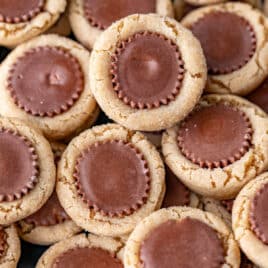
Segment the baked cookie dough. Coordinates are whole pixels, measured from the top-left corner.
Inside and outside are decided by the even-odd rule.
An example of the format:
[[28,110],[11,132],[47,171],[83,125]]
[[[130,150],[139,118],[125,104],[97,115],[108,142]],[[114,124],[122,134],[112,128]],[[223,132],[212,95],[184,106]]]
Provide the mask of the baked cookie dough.
[[130,129],[145,131],[158,131],[171,126],[185,117],[193,108],[199,99],[205,85],[207,71],[204,56],[199,43],[188,30],[183,27],[173,19],[153,14],[147,15],[133,15],[125,18],[115,23],[106,30],[97,41],[92,52],[90,67],[90,76],[92,92],[104,112],[113,120]]
[[112,238],[104,237],[99,237],[92,234],[81,234],[60,242],[52,246],[42,255],[37,264],[36,268],[55,268],[78,267],[84,268],[85,267],[108,268],[123,268],[122,257],[124,244],[119,241]]
[[268,78],[266,78],[259,87],[258,87],[252,92],[248,95],[246,97],[247,99],[257,105],[261,108],[267,113],[268,113]]
[[51,140],[62,139],[72,135],[78,129],[85,124],[93,123],[96,117],[95,114],[98,109],[96,102],[93,97],[90,89],[89,80],[89,65],[90,53],[79,44],[69,39],[55,35],[43,35],[21,45],[12,51],[0,66],[0,114],[7,116],[19,118],[31,123],[41,130],[45,136]]
[[21,254],[21,249],[19,237],[17,233],[17,231],[13,224],[10,226],[0,226],[0,267],[3,268],[16,268]]
[[232,224],[235,237],[246,256],[257,265],[264,268],[268,268],[268,228],[267,230],[268,222],[267,212],[268,196],[268,173],[265,172],[249,183],[243,188],[235,200],[232,215]]
[[218,267],[216,268],[227,267],[239,268],[240,262],[240,252],[237,244],[234,239],[230,228],[219,218],[213,214],[196,209],[187,207],[173,207],[166,209],[162,209],[152,214],[141,221],[136,227],[130,236],[127,242],[124,255],[124,264],[126,268],[139,268],[148,267],[159,268],[182,267],[194,268],[198,267],[203,268]]
[[0,45],[9,47],[13,47],[26,41],[34,37],[43,33],[47,30],[57,21],[60,16],[64,11],[66,7],[66,0],[25,0],[21,1],[15,0],[5,0],[1,1],[0,10]]
[[41,134],[31,126],[19,120],[0,117],[0,172],[1,176],[0,191],[0,225],[7,225],[24,218],[35,212],[42,207],[52,193],[55,182],[55,165],[53,159],[53,155],[49,144]]
[[[49,245],[72,236],[80,232],[81,230],[69,217],[60,204],[57,195],[55,191],[48,200],[43,207],[33,214],[24,219],[17,224],[19,231],[20,237],[24,240],[34,244],[43,245]],[[61,156],[66,147],[64,144],[58,143],[51,143],[52,149],[54,155],[54,159],[56,166]]]
[[261,12],[247,4],[236,2],[209,6],[195,10],[190,13],[182,20],[182,24],[191,30],[201,43],[207,61],[208,69],[208,80],[206,88],[206,92],[217,93],[229,93],[241,95],[246,95],[257,87],[264,79],[268,73],[268,45],[266,32],[267,26],[267,20]]
[[72,140],[65,151],[59,163],[58,174],[57,191],[58,197],[64,209],[77,225],[88,231],[99,235],[114,236],[114,237],[129,234],[140,220],[147,216],[152,212],[160,208],[165,193],[164,168],[162,160],[159,154],[155,148],[141,133],[128,130],[121,126],[114,124],[109,124],[94,127],[84,132]]
[[264,171],[268,168],[268,153],[267,149],[268,143],[268,119],[265,113],[259,108],[246,100],[236,96],[230,95],[218,95],[214,94],[204,96],[199,103],[194,111],[183,121],[174,127],[169,129],[163,134],[162,143],[162,149],[165,161],[169,167],[180,180],[193,191],[205,196],[220,199],[230,199],[234,198],[243,186],[249,181]]
[[70,3],[69,14],[69,18],[73,32],[78,40],[85,46],[90,49],[92,49],[94,44],[103,31],[107,28],[114,22],[126,16],[138,13],[140,14],[155,13],[165,16],[174,17],[173,8],[171,0],[132,0],[101,0],[103,1],[95,0],[72,0]]

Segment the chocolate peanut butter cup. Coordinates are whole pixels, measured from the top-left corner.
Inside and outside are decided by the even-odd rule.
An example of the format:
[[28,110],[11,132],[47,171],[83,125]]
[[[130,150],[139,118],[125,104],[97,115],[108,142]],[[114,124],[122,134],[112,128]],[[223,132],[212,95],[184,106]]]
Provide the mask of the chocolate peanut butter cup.
[[213,11],[208,13],[191,25],[190,29],[191,29],[193,33],[200,41],[207,61],[209,73],[213,75],[228,74],[241,68],[249,62],[256,50],[256,35],[254,30],[249,21],[244,18],[239,16],[235,13],[219,11]]
[[114,217],[121,217],[130,215],[144,204],[147,200],[150,187],[150,176],[147,162],[142,153],[131,144],[120,140],[110,140],[112,141],[100,142],[91,145],[88,149],[84,150],[77,160],[76,169],[74,176],[79,194],[90,208],[104,215]]
[[168,167],[166,167],[166,191],[164,199],[162,206],[162,208],[173,206],[184,206],[189,205],[190,201],[190,192],[186,186],[185,187]]
[[183,267],[194,268],[198,267],[203,268],[221,268],[225,261],[224,258],[225,255],[222,243],[215,230],[214,230],[206,224],[198,220],[189,218],[185,218],[180,221],[172,220],[168,220],[150,231],[142,243],[140,251],[140,258],[144,268],[168,268]]
[[25,0],[21,1],[13,0],[2,0],[0,6],[0,22],[13,23],[18,23],[25,22],[30,20],[37,15],[43,10],[45,4],[45,0]]
[[156,0],[137,0],[134,2],[131,0],[116,0],[118,1],[110,0],[106,0],[102,1],[96,0],[83,0],[83,4],[85,16],[88,20],[92,26],[96,27],[102,30],[106,29],[109,26],[114,22],[122,18],[132,14],[137,14],[156,13]]
[[219,104],[197,108],[185,121],[181,123],[178,133],[178,146],[185,157],[202,168],[222,168],[227,166],[242,158],[250,148],[253,130],[252,129],[251,124],[245,113],[238,109],[220,102]]
[[268,113],[268,79],[266,78],[259,87],[256,88],[253,92],[248,95],[247,96],[246,98],[252,102],[257,105],[261,108],[267,113]]
[[38,157],[35,150],[34,146],[25,137],[14,131],[9,129],[1,128],[0,126],[0,172],[1,176],[0,191],[0,201],[2,202],[6,201],[8,202],[20,199],[30,191],[32,190],[37,182],[39,173],[38,161]]
[[72,107],[80,96],[84,87],[84,79],[82,70],[80,64],[77,59],[66,50],[59,47],[53,47],[45,46],[35,48],[27,52],[15,62],[9,72],[8,83],[8,89],[16,105],[31,115],[42,117],[52,117],[64,113]]
[[113,87],[119,99],[132,108],[143,109],[151,109],[160,107],[161,105],[165,105],[174,100],[179,93],[184,76],[184,64],[177,45],[169,39],[160,34],[145,31],[135,34],[127,39],[120,42],[112,58],[111,69]]
[[52,268],[56,268],[77,267],[89,267],[106,268],[123,268],[123,263],[109,252],[105,250],[100,248],[88,247],[77,247],[69,250],[63,253],[55,259],[54,263],[52,264]]
[[24,220],[27,224],[31,224],[35,226],[35,227],[40,226],[53,226],[64,222],[70,219],[60,204],[55,191],[54,191],[52,195],[42,208],[36,212],[25,219]]
[[268,245],[268,192],[268,183],[267,183],[255,194],[254,198],[251,203],[250,214],[250,219],[251,229],[256,235],[264,244]]

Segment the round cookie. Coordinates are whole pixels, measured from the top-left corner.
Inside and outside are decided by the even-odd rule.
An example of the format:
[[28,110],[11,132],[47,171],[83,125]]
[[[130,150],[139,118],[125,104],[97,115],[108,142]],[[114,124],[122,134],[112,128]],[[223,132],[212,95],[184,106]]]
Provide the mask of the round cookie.
[[191,30],[196,37],[200,40],[207,61],[208,69],[208,79],[206,91],[213,93],[229,93],[241,95],[246,95],[257,87],[268,74],[268,44],[266,41],[266,36],[267,20],[260,11],[253,9],[250,5],[242,3],[227,3],[225,4],[213,5],[195,10],[190,13],[182,20],[182,24]]
[[0,267],[3,268],[16,268],[21,254],[21,249],[19,237],[17,233],[17,231],[13,224],[10,226],[0,226]]
[[259,86],[252,92],[248,95],[246,97],[247,99],[257,105],[261,108],[267,113],[268,113],[268,78],[267,78],[262,82],[263,83]]
[[[73,32],[78,40],[85,46],[90,49],[92,49],[94,44],[103,31],[107,28],[114,22],[126,16],[138,13],[140,14],[157,13],[163,16],[173,17],[173,8],[171,0],[135,0],[135,3],[131,0],[101,0],[103,1],[95,0],[72,0],[70,4],[69,13],[69,18]],[[88,34],[84,35],[86,31]]]
[[234,204],[232,215],[232,224],[235,237],[246,256],[257,265],[264,268],[268,268],[268,238],[267,224],[268,220],[267,214],[268,194],[268,173],[265,172],[249,183],[243,188],[236,198]]
[[[41,209],[19,222],[17,226],[19,230],[19,234],[22,239],[31,243],[41,245],[49,245],[72,236],[81,231],[81,230],[69,217],[60,204],[55,190],[52,195]],[[56,166],[61,156],[66,147],[66,145],[59,143],[51,143],[52,149],[54,155],[54,159]]]
[[145,131],[158,131],[171,126],[186,116],[193,108],[199,99],[205,85],[206,77],[206,66],[202,50],[199,43],[188,30],[172,19],[153,14],[147,15],[133,15],[125,18],[115,23],[104,32],[95,44],[91,59],[90,77],[92,92],[104,112],[113,120],[130,129]]
[[193,112],[183,121],[179,124],[169,129],[163,134],[162,143],[162,149],[165,161],[170,168],[181,181],[192,190],[202,195],[219,199],[232,199],[246,183],[268,168],[268,152],[266,149],[268,145],[268,119],[265,113],[255,105],[239,97],[231,95],[218,95],[207,95],[203,97]]
[[76,267],[85,267],[110,268],[123,268],[122,259],[122,253],[124,245],[123,243],[119,241],[112,238],[104,237],[100,237],[90,234],[81,234],[60,242],[52,246],[42,255],[37,264],[36,268],[57,268]]
[[60,16],[64,11],[66,7],[66,0],[26,0],[22,1],[12,0],[2,0],[0,8],[0,45],[10,47],[14,47],[34,37],[43,33],[47,30],[57,21]]
[[[200,7],[198,3],[200,3],[200,1],[192,1],[178,0],[174,0],[174,8],[175,18],[179,21],[186,15],[192,11]],[[261,9],[262,5],[262,2],[258,0],[246,0],[240,2],[244,2],[253,6],[253,7]],[[225,0],[221,1],[223,0],[204,0],[206,1],[201,0],[201,2],[225,2]]]
[[0,172],[1,176],[0,191],[0,225],[7,225],[24,218],[35,212],[42,207],[52,193],[55,182],[55,165],[53,159],[53,155],[49,144],[41,134],[31,126],[19,120],[0,117]]
[[155,148],[141,133],[133,132],[115,124],[109,124],[94,127],[84,132],[70,142],[59,163],[57,189],[57,194],[62,205],[68,214],[74,221],[79,226],[90,232],[100,235],[115,236],[127,235],[132,231],[137,223],[152,212],[160,208],[165,193],[164,172],[164,167],[160,156]]
[[239,268],[240,262],[240,252],[237,244],[234,239],[230,228],[219,218],[211,213],[200,211],[202,210],[186,207],[173,207],[166,209],[162,209],[152,214],[141,221],[136,227],[130,236],[127,242],[124,255],[124,264],[126,268],[133,268],[152,267],[157,268],[184,267],[193,268],[198,267],[202,268],[219,267],[228,267]]
[[62,139],[70,136],[83,126],[94,122],[98,108],[97,104],[92,95],[89,84],[89,62],[90,56],[89,52],[77,43],[69,39],[55,35],[43,35],[19,46],[11,52],[2,64],[0,68],[1,75],[0,80],[0,114],[7,116],[16,117],[32,123],[43,132],[45,136],[51,140]]

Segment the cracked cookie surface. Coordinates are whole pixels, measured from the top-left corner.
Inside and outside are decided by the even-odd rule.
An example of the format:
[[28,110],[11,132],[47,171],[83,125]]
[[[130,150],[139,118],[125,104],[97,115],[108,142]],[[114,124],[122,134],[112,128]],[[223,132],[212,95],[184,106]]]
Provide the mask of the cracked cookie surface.
[[[58,174],[57,191],[60,202],[68,214],[74,221],[79,226],[100,235],[119,236],[129,234],[140,220],[148,215],[153,211],[160,208],[165,193],[164,172],[164,167],[160,155],[152,144],[139,132],[133,132],[115,124],[108,124],[94,127],[84,132],[74,139],[68,146],[63,155],[59,164]],[[127,178],[132,174],[136,174],[135,181]],[[98,160],[98,165],[94,162]]]
[[[202,267],[222,267],[225,265],[228,267],[238,268],[240,264],[240,254],[238,246],[234,239],[230,228],[219,218],[213,214],[196,209],[187,207],[171,207],[167,209],[162,209],[152,214],[144,219],[138,224],[129,238],[126,245],[124,257],[124,264],[126,268],[139,268],[153,264],[152,267],[177,267],[179,264],[183,266],[189,247],[186,246],[187,242],[187,236],[192,242],[191,236],[197,229],[201,237],[205,232],[207,253],[201,253],[200,246],[202,247],[202,242],[198,241],[195,247],[190,251],[192,257],[186,259],[187,265],[194,265],[188,267],[195,267],[196,263]],[[178,229],[183,229],[185,232],[177,232]],[[183,249],[183,244],[187,249],[185,252]],[[188,232],[191,225],[192,232]],[[212,263],[205,263],[209,259]],[[170,228],[163,228],[168,225]],[[153,254],[158,252],[158,256]],[[205,254],[207,258],[203,258]],[[156,238],[161,236],[161,239]],[[167,248],[172,245],[172,248]],[[191,258],[191,264],[189,261]]]
[[268,261],[267,257],[268,247],[266,238],[267,236],[267,231],[265,226],[267,226],[267,216],[265,207],[267,203],[267,189],[266,191],[268,180],[268,173],[266,172],[257,177],[246,185],[240,192],[236,198],[234,203],[232,215],[232,225],[235,237],[239,244],[242,250],[248,258],[258,266],[266,268]]
[[[1,65],[1,109],[0,113],[6,116],[16,117],[30,122],[42,131],[46,137],[52,140],[67,138],[83,127],[89,127],[95,120],[98,107],[90,89],[88,75],[90,54],[87,50],[77,43],[66,38],[55,35],[44,35],[33,39],[19,46],[14,50],[9,55]],[[54,59],[53,64],[47,58]]]
[[[182,20],[182,24],[186,27],[192,30],[201,42],[202,47],[204,48],[209,70],[206,91],[212,93],[230,93],[240,95],[245,95],[254,90],[268,74],[268,68],[266,63],[268,59],[268,50],[266,30],[267,26],[267,21],[263,14],[249,5],[244,3],[227,3],[201,8],[190,13]],[[204,23],[218,14],[222,15],[222,19],[217,15],[217,23],[213,24],[212,21],[208,24]],[[224,64],[225,68],[220,71],[218,64]],[[225,15],[232,16],[235,22],[232,23],[231,16],[228,20]],[[231,42],[235,42],[235,46],[228,46]],[[226,44],[219,49],[219,44]],[[242,56],[239,62],[238,55]],[[238,49],[235,53],[234,48]],[[228,30],[232,27],[232,31]],[[234,25],[235,27],[229,26]]]
[[[202,98],[199,104],[202,107],[209,107],[212,105],[223,103],[237,109],[247,117],[251,125],[252,131],[252,136],[250,140],[250,145],[244,154],[235,154],[231,162],[227,162],[223,161],[224,166],[218,165],[211,167],[211,162],[194,157],[194,148],[190,148],[190,153],[183,152],[180,148],[178,138],[178,134],[181,128],[181,123],[174,127],[168,130],[163,134],[162,143],[163,153],[166,163],[182,182],[192,190],[202,195],[212,197],[219,199],[232,199],[246,183],[262,172],[267,169],[268,161],[268,155],[265,149],[268,141],[267,131],[268,123],[266,114],[255,105],[239,97],[228,95],[207,95]],[[226,130],[224,135],[224,127],[220,133],[215,130],[222,127],[228,122],[223,121],[224,124],[214,123],[212,118],[204,124],[198,121],[195,127],[188,133],[189,137],[193,134],[195,134],[196,141],[203,135],[205,139],[200,141],[200,148],[208,148],[204,145],[209,141],[223,138],[225,134],[228,134],[225,138],[232,138]],[[227,141],[223,140],[219,144],[221,145]],[[211,133],[219,133],[214,137]],[[234,126],[239,122],[233,122]],[[191,117],[191,114],[189,119],[192,123]],[[184,146],[188,145],[184,142]]]
[[[22,139],[30,145],[29,152],[34,152],[34,157],[18,151],[16,154],[16,150],[24,148],[19,144],[15,142],[16,146],[2,146],[0,149],[4,150],[1,159],[3,176],[1,178],[3,181],[1,185],[2,192],[5,188],[10,189],[10,185],[4,181],[12,181],[12,174],[15,174],[20,171],[24,164],[30,161],[37,172],[34,172],[35,175],[31,175],[30,180],[27,184],[27,189],[22,188],[20,184],[25,181],[25,176],[29,177],[29,172],[22,171],[20,177],[15,177],[18,181],[15,185],[21,188],[21,194],[16,194],[12,197],[9,195],[0,202],[0,224],[10,224],[22,219],[37,211],[46,201],[52,193],[55,183],[55,165],[53,159],[53,155],[49,143],[41,134],[41,133],[32,126],[17,119],[12,119],[0,117],[0,129],[4,129],[13,135],[13,133],[16,133],[16,139]],[[13,169],[13,165],[11,166],[8,164],[11,158],[7,157],[14,157],[13,161],[17,161],[17,169]],[[6,137],[1,135],[1,140]],[[30,166],[26,168],[31,171]],[[9,174],[11,176],[4,177]]]
[[[0,9],[0,16],[2,19],[0,22],[0,44],[4,46],[10,47],[14,47],[34,37],[43,33],[47,30],[57,21],[61,14],[65,11],[66,5],[66,0],[45,0],[43,1],[26,1],[30,3],[29,4],[28,8],[34,8],[34,11],[30,11],[30,15],[24,14],[24,13],[29,11],[25,9],[25,2],[15,8],[11,5],[18,5],[17,1],[5,1],[5,6],[3,6],[3,10]],[[12,14],[14,15],[15,16],[13,21],[9,21]],[[35,3],[39,2],[39,10]],[[9,19],[5,19],[5,14],[7,15]],[[11,15],[10,13],[12,11]]]
[[[179,24],[175,20],[157,15],[133,15],[116,22],[105,31],[95,44],[91,59],[91,69],[90,76],[92,91],[99,105],[110,118],[130,129],[146,131],[157,131],[171,126],[182,119],[192,110],[202,93],[206,79],[206,66],[204,57],[199,43],[190,32]],[[138,87],[139,81],[144,87]],[[128,68],[123,68],[127,64]]]
[[[85,46],[90,49],[92,49],[97,39],[103,31],[103,29],[107,27],[111,21],[114,22],[119,19],[128,15],[139,13],[157,13],[163,16],[173,17],[173,8],[171,0],[152,0],[144,2],[143,0],[139,0],[135,2],[135,5],[133,5],[133,1],[125,0],[118,0],[115,6],[114,1],[108,0],[102,1],[98,7],[99,1],[93,0],[75,0],[71,1],[69,11],[69,18],[71,25],[73,31],[79,41]],[[98,25],[98,21],[94,17],[94,15],[105,21],[105,27]],[[89,35],[84,35],[85,31],[89,33]],[[85,5],[88,11],[85,13]],[[90,16],[90,21],[88,20],[87,16]]]
[[91,234],[81,234],[60,242],[56,244],[51,247],[42,255],[37,264],[36,268],[55,268],[66,267],[67,264],[73,267],[78,265],[80,267],[84,267],[88,266],[88,263],[96,267],[107,268],[123,268],[122,260],[122,256],[124,244],[121,242],[112,238],[104,237],[99,237],[95,235]]

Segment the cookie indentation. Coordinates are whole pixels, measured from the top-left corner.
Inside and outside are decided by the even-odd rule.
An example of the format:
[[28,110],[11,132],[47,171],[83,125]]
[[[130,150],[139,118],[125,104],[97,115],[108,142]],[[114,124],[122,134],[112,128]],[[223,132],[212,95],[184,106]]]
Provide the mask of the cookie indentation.
[[148,165],[142,153],[131,144],[120,140],[112,140],[93,144],[88,149],[84,150],[77,160],[76,169],[74,176],[78,191],[84,202],[93,210],[107,216],[116,217],[122,217],[131,214],[142,206],[147,200],[150,187],[150,178]]
[[179,180],[174,174],[167,166],[166,168],[166,191],[164,200],[162,206],[162,208],[170,207],[171,206],[185,206],[189,205],[190,201],[190,192],[186,186],[179,181]]
[[99,248],[80,247],[76,247],[66,251],[57,257],[52,264],[52,268],[56,268],[77,267],[85,267],[108,268],[123,268],[122,262],[115,256],[109,252],[103,249]]
[[18,133],[8,129],[0,128],[0,197],[0,202],[6,201],[8,202],[20,199],[30,191],[33,189],[37,182],[38,178],[39,171],[38,162],[38,157],[36,153],[35,149],[31,143],[26,138],[22,136]]
[[157,268],[169,267],[206,268],[221,268],[224,263],[224,252],[223,245],[216,232],[209,226],[198,220],[189,218],[185,218],[180,221],[168,220],[157,227],[150,232],[142,243],[140,251],[140,259],[144,268],[148,268],[152,267]]
[[173,41],[158,33],[144,32],[135,34],[127,39],[119,43],[112,58],[111,69],[113,88],[119,99],[132,108],[141,109],[151,109],[160,107],[162,105],[166,105],[175,99],[179,93],[184,76],[184,63],[177,45]]
[[256,50],[256,35],[253,28],[247,20],[233,13],[227,12],[211,12],[204,15],[191,26],[192,33],[200,40],[207,62],[209,73],[213,75],[228,74],[233,72],[241,68],[249,62]]
[[85,16],[89,22],[92,26],[103,30],[110,26],[114,22],[120,19],[128,16],[134,14],[141,14],[156,13],[156,0],[134,0],[136,1],[130,0],[101,0],[103,1],[97,0],[84,0],[83,4]]
[[29,216],[25,219],[24,220],[26,223],[31,224],[35,226],[52,226],[63,223],[65,221],[70,219],[69,217],[64,210],[58,200],[56,192],[54,191],[52,195],[48,200],[43,207],[33,214]]
[[40,13],[43,9],[45,4],[45,0],[25,0],[21,1],[15,0],[1,0],[0,9],[0,22],[11,23],[19,23],[29,21]]
[[246,114],[237,108],[228,105],[223,103],[218,103],[217,105],[205,106],[195,110],[186,120],[181,123],[178,133],[178,145],[183,155],[192,162],[198,165],[202,168],[223,168],[237,161],[243,157],[249,149],[251,145],[252,134],[253,132],[250,121]]
[[265,184],[255,195],[255,196],[251,203],[250,212],[250,219],[251,229],[256,235],[264,244],[268,245],[268,184]]
[[43,117],[52,117],[63,113],[70,109],[73,106],[80,96],[84,87],[84,75],[78,60],[67,51],[62,48],[45,46],[41,47],[35,48],[27,52],[14,63],[9,72],[8,83],[8,88],[13,99],[16,105],[31,115]]

